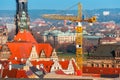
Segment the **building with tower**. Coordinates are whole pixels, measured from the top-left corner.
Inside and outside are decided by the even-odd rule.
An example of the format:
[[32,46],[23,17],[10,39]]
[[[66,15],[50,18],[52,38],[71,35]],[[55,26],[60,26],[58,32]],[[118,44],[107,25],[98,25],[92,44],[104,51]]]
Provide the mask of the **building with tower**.
[[6,44],[8,37],[8,30],[6,26],[0,26],[0,45],[2,45]]
[[[13,40],[9,42],[5,39],[7,39],[7,29],[0,29],[0,35],[2,36],[0,39],[2,39],[3,42],[0,42],[1,46],[0,47],[0,69],[1,77],[4,78],[40,78],[38,75],[42,74],[41,73],[37,73],[35,72],[42,69],[46,72],[54,72],[60,69],[61,69],[63,73],[68,74],[75,74],[76,66],[74,58],[69,61],[64,60],[62,61],[58,60],[57,52],[52,47],[49,43],[38,43],[34,38],[34,37],[30,31],[29,25],[30,21],[27,8],[27,0],[16,0],[16,5],[17,3],[16,9],[17,7],[16,12],[15,20],[16,30],[16,35],[15,35]],[[15,72],[11,74],[11,71],[13,72]],[[23,74],[19,74],[22,72]],[[19,75],[17,77],[17,73]],[[14,74],[14,76],[10,76],[13,75]],[[7,74],[6,72],[7,70]]]
[[[15,19],[16,31],[16,35],[19,31],[20,30],[24,29],[23,28],[23,26],[26,26],[24,27],[26,30],[30,30],[29,26],[30,24],[30,19],[28,15],[28,10],[27,6],[28,4],[27,0],[16,0],[16,12]],[[24,21],[26,22],[23,22]]]

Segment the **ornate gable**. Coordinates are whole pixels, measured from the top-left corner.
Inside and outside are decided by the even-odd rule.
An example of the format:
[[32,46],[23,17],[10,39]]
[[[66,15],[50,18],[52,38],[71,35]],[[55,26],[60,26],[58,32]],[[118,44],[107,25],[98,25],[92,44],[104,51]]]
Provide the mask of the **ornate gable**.
[[51,59],[56,60],[58,60],[58,57],[56,52],[55,49],[54,49],[51,56]]
[[55,62],[54,60],[54,63],[51,68],[51,72],[53,72],[57,70],[62,70],[62,68],[59,62],[58,61],[57,59]]
[[44,50],[42,50],[40,56],[40,58],[46,58],[46,56]]
[[8,59],[10,56],[10,51],[7,45],[3,45],[0,52],[0,58],[4,59]]
[[69,61],[68,70],[74,71],[74,66],[73,68],[72,60]]
[[38,59],[39,57],[36,50],[36,46],[33,46],[31,52],[30,57],[28,58],[33,59]]

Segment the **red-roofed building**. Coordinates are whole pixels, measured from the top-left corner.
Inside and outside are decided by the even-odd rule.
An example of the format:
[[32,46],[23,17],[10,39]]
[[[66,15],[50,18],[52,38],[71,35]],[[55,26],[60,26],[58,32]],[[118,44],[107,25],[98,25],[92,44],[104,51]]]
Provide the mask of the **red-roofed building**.
[[65,61],[66,60],[60,61],[54,61],[54,63],[51,68],[51,72],[54,72],[58,70],[62,70],[65,74],[75,74],[76,68],[77,68],[75,64],[75,62],[72,58],[71,60],[67,61],[69,60]]
[[6,26],[0,26],[0,45],[6,44],[8,37],[8,30]]
[[100,43],[103,44],[113,44],[117,43],[117,42],[116,38],[109,37],[105,37],[105,38],[100,39]]
[[7,69],[3,69],[2,76],[2,78],[16,78],[17,70],[18,69],[13,69],[11,70]]
[[[59,70],[63,72],[65,74],[75,74],[75,73],[77,69],[77,67],[74,59],[69,60],[71,61],[66,60],[60,61],[57,60],[53,61],[38,61],[34,60],[36,61],[31,61],[31,64],[37,68],[40,69],[40,68],[44,69],[45,72],[49,73],[50,72],[59,72]],[[56,73],[56,74],[57,74],[58,73]]]
[[[46,43],[37,43],[33,36],[29,31],[25,30],[21,30],[21,32],[20,30],[16,36],[15,36],[13,41],[11,42],[7,42],[6,47],[7,45],[8,50],[7,51],[9,52],[6,52],[7,54],[5,58],[7,61],[7,59],[12,60],[18,60],[20,61],[21,59],[25,60],[23,59],[38,60],[45,60],[58,59],[57,55],[55,51],[50,44]],[[2,59],[4,58],[4,54],[6,53],[2,53],[0,57]]]
[[19,31],[17,35],[14,37],[14,41],[21,41],[25,42],[38,43],[36,41],[30,32],[26,30],[22,30],[24,31]]
[[54,63],[53,61],[31,61],[32,65],[37,67],[39,70],[42,66],[43,68],[46,72],[50,72],[51,68]]
[[26,71],[24,70],[18,70],[16,76],[16,78],[28,78],[27,74],[26,76]]

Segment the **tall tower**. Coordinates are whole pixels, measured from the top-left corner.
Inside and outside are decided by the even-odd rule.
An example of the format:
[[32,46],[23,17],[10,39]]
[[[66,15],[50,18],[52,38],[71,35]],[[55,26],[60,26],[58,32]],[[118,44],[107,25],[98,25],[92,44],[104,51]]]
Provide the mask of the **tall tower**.
[[30,19],[28,15],[28,9],[27,5],[28,7],[27,3],[28,4],[27,0],[16,0],[16,12],[15,21],[16,29],[16,33],[17,35],[18,31],[26,29],[27,30],[31,29],[29,27],[30,23]]

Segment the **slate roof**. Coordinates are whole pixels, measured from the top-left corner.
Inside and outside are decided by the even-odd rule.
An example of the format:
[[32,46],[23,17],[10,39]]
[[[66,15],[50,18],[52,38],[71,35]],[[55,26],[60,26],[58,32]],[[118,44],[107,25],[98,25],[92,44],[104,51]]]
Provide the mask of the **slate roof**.
[[93,52],[93,56],[104,57],[114,57],[115,53],[115,50],[119,48],[120,46],[120,45],[114,44],[108,44],[104,45],[99,45],[96,50],[94,54]]

